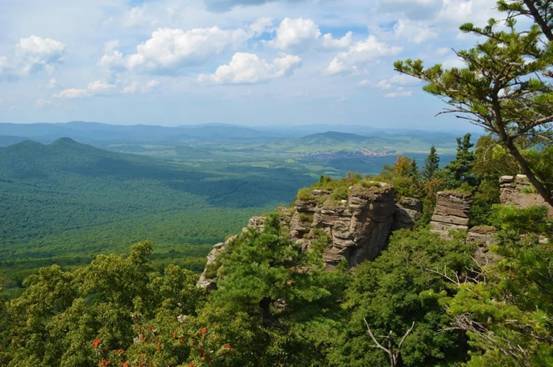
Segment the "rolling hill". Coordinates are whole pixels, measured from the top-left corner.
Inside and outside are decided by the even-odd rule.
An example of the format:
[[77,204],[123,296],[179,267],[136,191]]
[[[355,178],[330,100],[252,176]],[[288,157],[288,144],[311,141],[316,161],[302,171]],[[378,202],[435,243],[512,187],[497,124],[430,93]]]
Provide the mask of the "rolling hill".
[[25,141],[0,149],[0,212],[8,214],[0,216],[0,266],[5,270],[24,262],[28,266],[59,261],[71,263],[77,257],[84,257],[86,261],[89,255],[102,251],[124,249],[133,242],[145,239],[152,239],[162,251],[178,251],[175,256],[183,258],[193,251],[188,245],[210,245],[223,239],[225,235],[239,229],[251,215],[292,200],[298,187],[314,181],[312,177],[299,170],[287,168],[269,168],[226,165],[224,169],[210,170],[149,157],[106,151],[65,137],[46,145],[31,141]]

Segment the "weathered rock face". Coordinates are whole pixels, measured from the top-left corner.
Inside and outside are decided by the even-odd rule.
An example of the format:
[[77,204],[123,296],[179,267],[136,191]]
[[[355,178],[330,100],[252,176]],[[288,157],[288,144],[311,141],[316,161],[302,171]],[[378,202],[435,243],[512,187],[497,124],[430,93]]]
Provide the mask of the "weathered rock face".
[[[328,268],[334,267],[345,260],[350,266],[354,266],[367,259],[374,259],[384,248],[393,229],[412,227],[421,214],[422,206],[419,200],[411,198],[402,198],[396,204],[395,191],[389,184],[374,182],[367,186],[355,185],[349,188],[347,198],[339,199],[334,198],[331,191],[318,189],[311,191],[309,197],[297,200],[292,208],[281,208],[278,213],[282,225],[289,229],[290,239],[296,242],[302,249],[307,250],[314,242],[326,238],[328,242],[323,258]],[[207,263],[198,283],[200,287],[211,289],[216,288],[216,275],[217,259],[236,237],[232,237],[223,243],[215,245],[207,259]],[[244,230],[263,231],[266,217],[252,217]]]
[[417,220],[420,219],[422,212],[422,204],[420,200],[415,198],[403,197],[399,199],[396,205],[397,209],[395,216],[394,225],[393,229],[408,228],[413,227]]
[[317,239],[323,233],[328,237],[329,243],[323,255],[325,263],[330,267],[334,267],[344,260],[352,267],[364,260],[375,258],[386,245],[395,220],[395,215],[398,209],[395,203],[395,192],[391,186],[383,183],[379,183],[369,187],[358,185],[350,187],[347,199],[337,201],[332,198],[329,192],[322,190],[313,190],[313,198],[306,200],[298,200],[295,205],[295,209],[290,221],[290,237],[304,248],[309,248],[312,241]]
[[450,191],[437,192],[437,199],[436,204],[430,225],[432,231],[437,233],[448,239],[450,230],[460,230],[467,231],[469,223],[469,213],[472,201],[469,194]]
[[197,283],[197,286],[205,289],[212,290],[216,288],[216,274],[215,269],[213,269],[218,258],[225,250],[225,242],[214,245],[212,249],[209,253],[207,257],[207,261],[203,271]]
[[544,206],[548,208],[548,213],[549,217],[553,218],[553,207],[546,203],[540,195],[536,193],[526,175],[517,175],[515,176],[502,176],[500,179],[500,202],[503,204],[507,204],[514,205],[521,208],[526,208],[532,206]]

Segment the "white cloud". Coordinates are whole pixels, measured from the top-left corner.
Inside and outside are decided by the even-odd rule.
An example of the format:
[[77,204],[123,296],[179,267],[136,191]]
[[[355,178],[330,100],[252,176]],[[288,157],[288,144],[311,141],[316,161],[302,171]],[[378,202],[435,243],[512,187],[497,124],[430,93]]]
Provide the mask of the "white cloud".
[[276,38],[270,43],[274,46],[281,49],[287,49],[304,45],[315,41],[322,35],[317,24],[312,19],[296,18],[284,18],[281,22],[276,32]]
[[277,29],[275,38],[268,43],[272,46],[281,49],[295,49],[304,48],[312,46],[321,46],[322,48],[333,49],[347,48],[353,43],[353,36],[352,32],[347,32],[342,38],[335,38],[331,33],[322,34],[318,25],[312,19],[300,18],[284,18],[279,25]]
[[329,33],[324,34],[323,39],[323,46],[326,48],[345,48],[350,47],[353,41],[353,36],[352,32],[347,32],[343,37],[339,38],[335,38]]
[[64,44],[59,41],[49,38],[45,38],[33,35],[32,36],[20,39],[15,48],[15,52],[10,57],[4,56],[0,56],[0,76],[15,77],[27,76],[35,72],[43,70],[50,72],[53,70],[54,65],[59,64],[62,60],[65,50]]
[[68,88],[63,90],[59,93],[55,95],[55,97],[60,98],[65,98],[70,99],[84,97],[88,95],[88,91],[85,89],[72,88]]
[[236,48],[252,37],[252,33],[243,29],[225,30],[215,26],[207,28],[196,28],[188,30],[169,28],[161,28],[153,32],[150,38],[136,47],[136,52],[126,56],[112,44],[108,44],[104,54],[100,60],[101,65],[113,68],[125,68],[132,71],[145,71],[157,73],[168,72],[175,72],[186,66],[201,62],[214,55],[220,54],[226,50]]
[[494,1],[484,0],[442,0],[442,6],[438,15],[437,16],[437,20],[446,21],[458,25],[469,21],[477,24],[479,23],[483,24],[491,17],[497,16],[497,6]]
[[114,84],[101,80],[97,80],[90,83],[84,88],[71,88],[65,89],[55,95],[56,98],[69,99],[88,97],[103,95],[109,95],[121,93],[122,94],[132,94],[147,93],[159,85],[159,81],[155,80],[139,81],[135,80],[127,81],[128,82],[119,81]]
[[412,96],[412,87],[417,87],[421,84],[419,80],[415,78],[402,74],[397,74],[389,78],[381,80],[376,83],[376,87],[384,91],[384,96],[390,98],[409,96]]
[[115,90],[115,85],[101,80],[97,80],[92,82],[88,84],[86,88],[71,88],[65,89],[54,96],[58,98],[70,99],[100,95],[109,93]]
[[250,26],[250,28],[251,32],[255,35],[261,35],[272,30],[273,28],[273,22],[271,18],[265,17],[261,17],[263,18],[259,18],[253,22]]
[[131,8],[124,16],[122,22],[123,26],[131,28],[136,27],[141,27],[150,26],[157,23],[156,21],[150,18],[147,14],[145,7],[141,6],[137,6]]
[[327,68],[327,73],[332,75],[347,72],[354,72],[358,71],[372,61],[382,57],[394,55],[401,51],[402,48],[388,45],[380,41],[375,36],[371,35],[366,40],[355,43],[348,50],[339,53],[332,59]]
[[224,84],[256,83],[282,77],[290,73],[299,66],[301,62],[301,58],[293,55],[283,55],[269,62],[252,53],[235,53],[229,64],[219,66],[213,75],[200,75],[199,81]]
[[99,62],[100,65],[111,69],[117,69],[125,67],[125,58],[123,54],[118,49],[119,45],[119,41],[110,41],[105,44],[104,49],[104,53]]
[[394,26],[394,32],[397,37],[403,40],[406,40],[414,43],[419,44],[423,42],[437,37],[437,33],[433,30],[427,25],[421,22],[416,22],[404,19],[400,19]]

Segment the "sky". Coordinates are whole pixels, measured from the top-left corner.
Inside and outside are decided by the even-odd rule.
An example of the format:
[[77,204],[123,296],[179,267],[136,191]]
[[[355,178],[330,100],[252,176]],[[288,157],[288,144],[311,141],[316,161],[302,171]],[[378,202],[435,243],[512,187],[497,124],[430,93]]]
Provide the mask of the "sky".
[[359,124],[371,127],[464,130],[469,126],[453,117],[435,117],[444,106],[442,101],[423,92],[421,82],[394,72],[393,61],[418,57],[428,64],[441,63],[449,67],[462,65],[452,51],[472,46],[477,39],[460,32],[458,26],[468,21],[481,25],[494,14],[495,1],[489,0],[119,0],[0,0],[0,121],[21,123],[36,122],[92,121],[121,124],[142,123],[164,125],[211,123],[230,123],[252,126],[322,124]]

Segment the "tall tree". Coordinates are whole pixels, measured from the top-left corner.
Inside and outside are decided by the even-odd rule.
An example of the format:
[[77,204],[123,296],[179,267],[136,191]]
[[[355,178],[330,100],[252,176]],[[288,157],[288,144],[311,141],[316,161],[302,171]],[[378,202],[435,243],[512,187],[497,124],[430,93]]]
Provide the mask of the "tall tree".
[[432,146],[429,153],[428,157],[426,158],[424,172],[423,171],[423,176],[425,180],[429,180],[434,177],[434,176],[436,172],[439,168],[439,163],[440,159],[434,146]]
[[472,169],[474,165],[475,157],[473,150],[472,152],[473,145],[471,141],[471,134],[466,133],[462,138],[457,138],[457,147],[456,158],[446,166],[445,170],[448,175],[448,185],[453,188],[466,184],[473,186],[476,184],[476,179],[472,173]]
[[[552,10],[551,1],[522,1],[499,1],[499,9],[509,11],[504,28],[498,29],[498,21],[490,19],[486,27],[480,28],[468,23],[460,27],[462,31],[482,36],[485,40],[471,49],[455,52],[464,61],[465,67],[445,69],[440,65],[425,68],[421,60],[404,60],[395,63],[395,70],[428,82],[424,88],[427,92],[445,98],[450,107],[443,113],[454,113],[457,117],[468,120],[494,134],[518,164],[523,172],[546,202],[553,205],[552,189],[553,185],[551,178],[543,175],[532,166],[521,147],[529,140],[539,139],[542,144],[550,145],[553,140],[553,87],[551,81],[551,70],[553,63],[553,42],[550,35]],[[517,29],[515,10],[520,15],[529,15],[535,23],[527,29]]]

